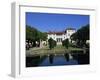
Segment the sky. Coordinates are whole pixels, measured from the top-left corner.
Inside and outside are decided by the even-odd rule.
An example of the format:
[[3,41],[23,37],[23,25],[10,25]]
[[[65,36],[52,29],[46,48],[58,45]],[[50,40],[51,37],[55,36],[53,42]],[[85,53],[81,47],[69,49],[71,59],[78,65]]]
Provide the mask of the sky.
[[88,23],[89,25],[89,19],[90,21],[89,16],[90,15],[84,15],[76,14],[78,15],[74,14],[60,14],[56,13],[58,14],[52,13],[38,13],[30,12],[26,12],[26,25],[28,25],[37,29],[40,31],[44,32],[53,31],[62,31],[66,29],[67,28],[75,28],[77,30],[83,26],[87,25]]

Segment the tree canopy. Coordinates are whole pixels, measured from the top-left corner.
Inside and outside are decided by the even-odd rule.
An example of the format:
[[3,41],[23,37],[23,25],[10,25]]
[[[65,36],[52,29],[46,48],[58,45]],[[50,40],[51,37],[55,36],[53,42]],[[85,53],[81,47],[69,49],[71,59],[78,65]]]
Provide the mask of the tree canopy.
[[66,39],[62,41],[62,45],[66,47],[68,50],[69,44],[69,39]]
[[56,41],[51,38],[48,40],[49,46],[50,50],[51,49],[55,47],[57,43],[56,42]]
[[88,41],[89,39],[89,32],[90,34],[89,30],[89,26],[91,25],[88,24],[82,27],[78,30],[77,31],[77,32],[71,35],[71,39],[76,41],[77,39],[79,43],[81,42],[85,43],[87,39]]
[[46,40],[47,38],[47,34],[36,29],[36,28],[26,25],[26,40],[33,41],[39,41],[41,39],[42,40]]

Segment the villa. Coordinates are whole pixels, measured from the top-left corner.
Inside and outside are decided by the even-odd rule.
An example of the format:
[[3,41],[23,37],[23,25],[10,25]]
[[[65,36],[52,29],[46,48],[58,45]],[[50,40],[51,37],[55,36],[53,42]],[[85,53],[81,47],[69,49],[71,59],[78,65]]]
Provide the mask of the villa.
[[77,31],[73,28],[67,28],[66,30],[59,32],[54,32],[50,31],[46,34],[48,35],[47,39],[50,39],[51,38],[57,42],[57,45],[62,44],[62,41],[66,39],[70,39],[68,40],[71,41],[70,36]]

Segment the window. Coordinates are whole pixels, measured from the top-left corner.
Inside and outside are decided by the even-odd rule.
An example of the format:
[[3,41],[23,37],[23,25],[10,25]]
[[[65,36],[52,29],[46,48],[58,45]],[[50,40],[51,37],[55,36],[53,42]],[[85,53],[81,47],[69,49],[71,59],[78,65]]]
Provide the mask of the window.
[[62,38],[57,38],[57,42],[62,42]]
[[62,39],[61,37],[61,41],[62,43]]
[[70,36],[70,34],[67,35]]

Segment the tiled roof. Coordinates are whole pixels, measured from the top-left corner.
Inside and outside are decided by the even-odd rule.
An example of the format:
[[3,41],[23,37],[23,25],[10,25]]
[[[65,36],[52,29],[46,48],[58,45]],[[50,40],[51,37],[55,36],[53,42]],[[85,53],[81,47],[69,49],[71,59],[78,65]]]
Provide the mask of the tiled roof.
[[75,30],[75,28],[68,28],[64,31],[57,32],[55,31],[50,31],[46,33],[48,34],[52,34],[61,35],[66,33],[66,30]]
[[61,35],[66,33],[64,31],[60,32],[51,32],[51,31],[46,34],[52,34]]
[[65,30],[75,30],[75,28],[68,28]]

